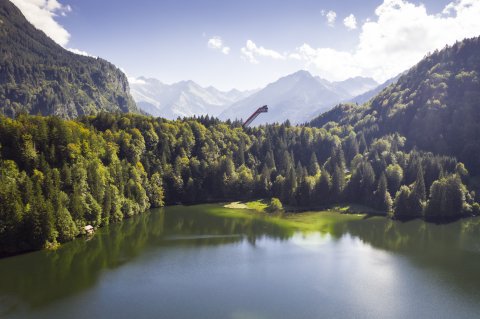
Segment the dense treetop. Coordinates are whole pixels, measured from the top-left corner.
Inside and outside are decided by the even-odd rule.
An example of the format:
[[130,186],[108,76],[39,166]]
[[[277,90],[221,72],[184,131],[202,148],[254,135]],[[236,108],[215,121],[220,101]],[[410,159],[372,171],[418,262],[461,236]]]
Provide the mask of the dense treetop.
[[85,114],[94,114],[102,110],[109,111],[136,111],[136,106],[129,92],[129,86],[126,76],[112,64],[102,59],[83,56],[72,53],[64,49],[30,24],[16,7],[9,0],[0,0],[0,113],[13,117],[21,112],[46,115],[54,114],[66,118],[71,118]]
[[[480,161],[480,38],[466,40],[430,55],[363,106],[348,104],[340,105],[311,122],[312,126],[291,126],[289,122],[244,129],[239,122],[224,122],[208,117],[178,119],[173,121],[124,112],[135,110],[125,75],[106,61],[76,55],[64,50],[27,22],[18,9],[6,0],[0,1],[0,110],[0,162],[0,255],[55,246],[83,233],[86,225],[100,227],[166,204],[274,198],[270,201],[271,211],[294,208],[313,209],[346,202],[366,205],[376,212],[400,219],[421,218],[432,220],[447,220],[479,214],[478,196],[473,191]],[[33,116],[26,113],[54,116]],[[61,119],[80,116],[75,120]]]
[[83,232],[84,226],[89,224],[98,227],[141,213],[150,208],[165,204],[258,199],[275,197],[288,207],[315,208],[342,202],[362,203],[379,212],[403,219],[416,217],[449,219],[478,213],[480,208],[475,201],[475,194],[467,189],[470,179],[467,169],[452,157],[436,156],[431,153],[405,150],[405,138],[397,134],[387,135],[367,143],[363,133],[320,128],[291,126],[287,123],[243,129],[239,123],[221,122],[210,117],[193,118],[173,121],[131,114],[102,113],[74,121],[51,117],[21,115],[15,119],[0,116],[0,255],[51,246],[71,239]]
[[392,133],[398,133],[407,138],[407,146],[442,154],[454,156],[466,164],[467,168],[474,174],[480,174],[480,37],[465,40],[430,54],[405,74],[394,84],[388,87],[367,103],[361,106],[350,104],[340,105],[313,120],[311,124],[318,127],[351,126],[356,133],[363,132],[367,141]]

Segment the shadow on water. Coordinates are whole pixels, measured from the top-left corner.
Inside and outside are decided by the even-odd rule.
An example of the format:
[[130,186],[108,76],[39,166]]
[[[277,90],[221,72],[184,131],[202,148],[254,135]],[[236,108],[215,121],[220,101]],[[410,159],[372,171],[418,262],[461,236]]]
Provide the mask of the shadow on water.
[[34,308],[45,306],[52,302],[81,292],[95,285],[104,271],[117,268],[132,261],[140,255],[151,249],[187,246],[201,246],[230,244],[246,240],[254,245],[256,240],[265,236],[282,240],[288,239],[294,232],[270,223],[265,219],[224,218],[206,213],[208,210],[215,209],[215,205],[200,205],[188,207],[179,206],[153,210],[149,213],[134,217],[119,224],[111,225],[99,230],[91,240],[81,238],[66,244],[56,251],[39,251],[0,260],[0,317],[17,308],[12,302],[12,296]]
[[[268,238],[276,240],[287,240],[300,230],[292,220],[302,220],[302,214],[286,219],[262,217],[257,214],[225,209],[217,205],[200,205],[188,207],[176,206],[157,210],[102,229],[90,240],[79,239],[65,245],[56,251],[42,251],[0,260],[0,316],[16,311],[17,307],[26,304],[34,309],[46,306],[57,300],[75,295],[96,285],[103,272],[117,268],[134,260],[149,251],[160,253],[164,249],[187,247],[234,244],[247,241],[254,246],[260,238]],[[466,292],[478,293],[480,278],[480,219],[467,219],[446,225],[428,224],[418,220],[407,222],[392,221],[382,217],[347,219],[330,213],[324,218],[325,222],[317,230],[323,233],[328,233],[333,240],[338,240],[348,234],[376,248],[405,256],[421,267],[438,271]],[[316,214],[317,222],[324,215]]]

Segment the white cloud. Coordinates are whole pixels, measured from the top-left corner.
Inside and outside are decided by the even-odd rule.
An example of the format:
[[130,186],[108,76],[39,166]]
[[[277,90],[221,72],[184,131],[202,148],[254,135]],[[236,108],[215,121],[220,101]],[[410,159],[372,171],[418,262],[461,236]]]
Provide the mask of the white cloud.
[[210,49],[218,50],[219,51],[226,55],[228,55],[230,51],[230,47],[224,45],[223,40],[218,36],[214,36],[208,40],[207,45]]
[[298,53],[292,53],[288,55],[288,58],[296,60],[301,60],[302,58],[302,56]]
[[316,49],[307,44],[303,44],[301,47],[297,48],[297,53],[306,63],[307,68],[313,68],[317,70],[323,78],[331,80],[340,80],[360,74],[362,70],[360,67],[355,64],[355,60],[351,53],[338,51],[330,48],[320,48]]
[[97,58],[97,56],[92,55],[85,51],[73,48],[67,48],[67,50],[71,52],[76,54],[90,57]]
[[279,60],[283,60],[287,58],[283,55],[276,51],[269,49],[267,49],[262,46],[258,46],[251,40],[247,40],[245,47],[241,48],[242,57],[248,61],[254,64],[258,64],[259,62],[257,58],[260,57],[265,57],[274,59]]
[[[140,78],[133,77],[129,77],[128,75],[127,79],[130,85],[131,84],[137,84],[142,85],[146,84],[146,81]],[[123,70],[122,68],[122,72],[127,73]]]
[[334,27],[336,18],[337,16],[336,12],[331,10],[327,12],[326,13],[323,9],[321,13],[321,15],[326,17],[328,26],[333,27]]
[[221,49],[223,45],[222,39],[219,37],[212,37],[214,38],[210,38],[207,43],[208,47],[214,49]]
[[228,55],[230,51],[230,47],[223,47],[221,51],[223,53],[227,55]]
[[64,16],[72,10],[69,5],[64,5],[55,0],[11,0],[22,12],[26,19],[38,29],[42,31],[56,42],[62,46],[66,46],[69,40],[70,36],[69,32],[55,20],[55,17],[59,15]]
[[357,28],[357,22],[355,16],[352,13],[343,20],[344,25],[350,30],[353,30]]
[[296,49],[295,53],[299,55],[307,67],[315,70],[322,76],[331,80],[339,80],[358,75],[373,77],[376,81],[383,81],[394,76],[411,67],[429,52],[442,48],[447,44],[452,44],[457,40],[480,35],[480,0],[456,0],[448,4],[440,14],[429,14],[423,4],[417,5],[406,0],[385,0],[382,4],[375,9],[375,19],[367,21],[362,25],[359,37],[359,44],[351,51],[340,51],[330,48],[313,48],[308,44],[304,44]]

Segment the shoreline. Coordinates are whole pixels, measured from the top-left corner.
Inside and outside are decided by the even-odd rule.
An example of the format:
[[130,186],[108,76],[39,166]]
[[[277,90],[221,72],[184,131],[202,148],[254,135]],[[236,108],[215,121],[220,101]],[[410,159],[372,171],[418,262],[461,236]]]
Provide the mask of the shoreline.
[[[430,223],[438,225],[442,225],[452,223],[462,219],[478,217],[474,215],[469,215],[459,216],[453,219],[451,218],[428,219],[420,217],[400,219],[393,218],[386,212],[379,211],[364,205],[349,203],[336,204],[312,207],[298,207],[288,206],[284,207],[284,213],[292,215],[303,213],[312,213],[333,212],[346,215],[364,215],[368,217],[378,216],[387,218],[393,221],[403,222],[407,222],[418,219],[426,223]],[[221,201],[207,201],[199,203],[186,204],[178,204],[168,205],[158,208],[163,208],[181,205],[189,206],[196,205],[204,205],[211,204],[218,205],[224,208],[231,209],[240,209],[262,213],[272,217],[277,216],[268,213],[265,209],[266,207],[265,198],[251,201],[233,201],[229,202]],[[33,249],[22,251],[9,253],[0,255],[0,259],[8,258],[30,253],[41,251],[54,251],[62,248],[63,245],[75,240],[92,238],[96,235],[85,236],[85,234],[79,234],[76,238],[70,241],[55,244],[54,249],[48,247],[44,247],[40,249]],[[131,218],[138,216],[138,214],[124,219],[118,223],[120,223]],[[148,213],[146,212],[157,208],[150,208],[140,214]],[[103,226],[98,228],[103,228]]]

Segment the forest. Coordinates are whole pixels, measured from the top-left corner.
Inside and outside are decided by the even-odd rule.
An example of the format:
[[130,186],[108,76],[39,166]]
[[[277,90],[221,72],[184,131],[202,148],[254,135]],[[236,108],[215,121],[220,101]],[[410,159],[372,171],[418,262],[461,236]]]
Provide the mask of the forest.
[[78,55],[64,49],[28,22],[17,7],[9,1],[1,0],[0,8],[0,113],[12,117],[20,113],[25,112],[32,114],[55,115],[65,118],[73,118],[79,115],[94,113],[101,110],[106,111],[139,112],[129,92],[129,86],[126,75],[114,65],[104,59]]
[[441,50],[437,50],[426,57],[399,78],[397,82],[382,91],[370,101],[360,106],[353,104],[342,104],[312,120],[311,125],[318,127],[334,125],[352,127],[356,133],[363,132],[366,138],[378,138],[388,134],[398,133],[406,137],[407,147],[430,151],[436,154],[453,156],[464,163],[473,175],[480,175],[480,128],[478,124],[480,119],[480,110],[478,103],[480,99],[480,36],[458,42]]
[[472,179],[465,165],[454,158],[407,148],[407,139],[397,133],[375,138],[353,130],[352,126],[331,125],[320,128],[305,126],[291,126],[288,122],[243,129],[240,122],[222,122],[211,117],[188,118],[172,121],[140,115],[116,113],[101,113],[95,116],[86,116],[73,120],[65,120],[55,116],[42,117],[23,114],[14,119],[0,115],[0,254],[5,255],[42,248],[53,248],[82,234],[85,224],[100,227],[144,212],[151,207],[175,204],[185,204],[278,197],[286,207],[313,209],[340,203],[359,203],[397,219],[423,218],[427,220],[448,220],[479,214],[480,208],[474,193],[469,187]]

